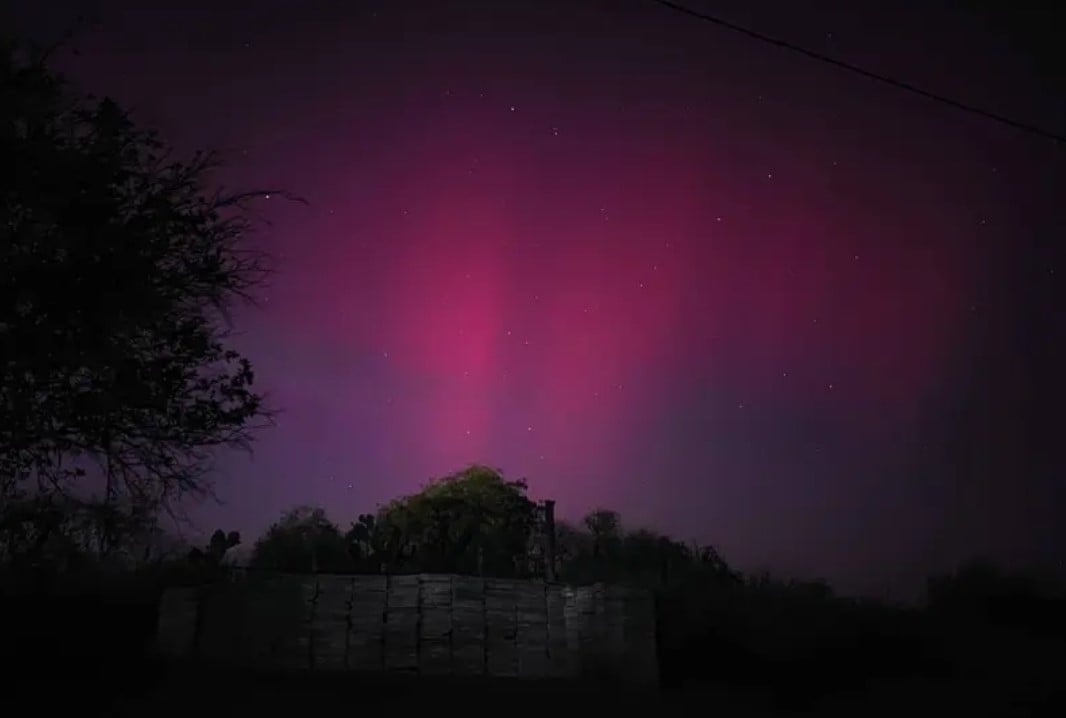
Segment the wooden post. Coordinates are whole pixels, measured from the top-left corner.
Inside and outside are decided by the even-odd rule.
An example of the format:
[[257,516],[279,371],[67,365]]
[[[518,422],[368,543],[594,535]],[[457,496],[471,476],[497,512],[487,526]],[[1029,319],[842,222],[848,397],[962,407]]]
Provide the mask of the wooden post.
[[547,581],[552,582],[556,580],[556,568],[555,561],[556,557],[554,508],[555,506],[555,500],[544,500],[544,523],[543,527],[545,544],[544,548],[545,578]]

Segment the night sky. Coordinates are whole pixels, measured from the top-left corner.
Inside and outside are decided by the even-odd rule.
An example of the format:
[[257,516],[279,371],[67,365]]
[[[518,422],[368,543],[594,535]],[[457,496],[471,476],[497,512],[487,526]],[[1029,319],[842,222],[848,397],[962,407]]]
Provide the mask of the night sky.
[[[183,150],[219,148],[230,164],[216,179],[235,188],[281,188],[308,198],[307,206],[272,197],[260,207],[266,223],[254,240],[277,256],[278,271],[258,308],[237,312],[238,341],[280,414],[276,427],[262,433],[253,453],[221,456],[215,480],[224,504],[194,511],[206,530],[219,525],[254,536],[293,503],[319,504],[341,523],[434,477],[479,461],[528,480],[534,498],[556,498],[564,518],[600,505],[618,509],[625,522],[716,545],[737,568],[828,579],[844,590],[898,595],[914,589],[923,575],[979,553],[1020,565],[1061,566],[1066,536],[1066,499],[1057,422],[1062,404],[1065,146],[861,78],[642,0],[254,2],[62,2],[9,14],[15,27],[52,40],[82,12],[96,20],[57,61],[85,90],[114,96]],[[932,2],[690,2],[689,6],[1024,122],[1066,132],[1066,83],[1051,44],[1037,33],[1050,19]]]

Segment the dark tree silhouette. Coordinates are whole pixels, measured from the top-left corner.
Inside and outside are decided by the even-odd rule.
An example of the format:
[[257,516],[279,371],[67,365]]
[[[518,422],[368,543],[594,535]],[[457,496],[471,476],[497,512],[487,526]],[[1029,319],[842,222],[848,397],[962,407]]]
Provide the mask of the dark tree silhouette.
[[625,530],[619,513],[601,508],[589,512],[577,526],[561,520],[555,524],[555,541],[560,578],[571,583],[586,583],[594,581],[618,582],[659,589],[673,587],[681,583],[695,583],[709,588],[742,582],[741,574],[731,568],[712,546],[689,546],[666,535],[646,529]]
[[593,549],[595,558],[606,558],[616,554],[622,538],[622,526],[619,514],[614,511],[603,509],[597,509],[584,516],[583,524],[593,537]]
[[220,566],[228,550],[239,545],[241,541],[239,532],[233,531],[227,533],[218,528],[212,535],[209,542],[205,548],[195,547],[189,551],[188,560],[195,565],[202,564],[212,568]]
[[[43,566],[64,570],[87,564],[104,557],[123,559],[127,564],[161,558],[154,549],[161,532],[154,514],[147,506],[114,502],[86,501],[66,496],[34,496],[9,501],[0,507],[0,564],[16,568]],[[115,553],[115,538],[121,536],[123,540],[122,551]]]
[[274,523],[254,545],[249,565],[254,568],[267,569],[305,573],[315,571],[344,571],[352,568],[347,540],[336,525],[330,521],[323,509],[309,506],[299,506],[286,511],[278,522]]
[[[179,162],[155,133],[139,129],[114,101],[79,97],[33,53],[10,43],[0,46],[0,270],[0,503],[30,500],[47,503],[57,496],[83,495],[88,473],[101,477],[102,502],[109,507],[173,508],[182,497],[210,494],[205,472],[215,446],[248,446],[255,422],[267,416],[249,361],[228,346],[227,310],[236,299],[247,298],[266,276],[264,256],[243,245],[252,227],[246,203],[263,192],[228,194],[207,190],[208,174],[219,163],[209,152]],[[109,544],[118,527],[104,527]]]
[[376,518],[374,514],[360,514],[345,535],[349,552],[355,565],[361,569],[373,568],[373,562],[379,558],[380,548],[379,535],[377,531]]

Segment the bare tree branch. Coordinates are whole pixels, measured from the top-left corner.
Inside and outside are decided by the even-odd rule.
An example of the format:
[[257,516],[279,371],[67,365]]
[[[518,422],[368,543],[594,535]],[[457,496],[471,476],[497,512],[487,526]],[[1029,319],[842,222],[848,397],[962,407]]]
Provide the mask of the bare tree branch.
[[208,189],[210,172],[220,166],[217,154],[203,151],[182,162],[154,133],[138,128],[114,101],[77,98],[46,66],[47,56],[24,61],[12,45],[0,53],[0,155],[9,159],[0,170],[0,301],[0,482],[5,500],[31,496],[72,498],[85,475],[77,466],[96,461],[109,478],[108,509],[123,505],[131,511],[163,512],[175,518],[183,501],[215,498],[208,476],[213,455],[222,448],[250,449],[256,429],[270,424],[273,414],[256,388],[251,362],[225,345],[232,336],[229,311],[234,301],[252,302],[273,269],[268,254],[251,245],[253,201],[268,195],[303,203],[307,201],[280,189],[228,192]]

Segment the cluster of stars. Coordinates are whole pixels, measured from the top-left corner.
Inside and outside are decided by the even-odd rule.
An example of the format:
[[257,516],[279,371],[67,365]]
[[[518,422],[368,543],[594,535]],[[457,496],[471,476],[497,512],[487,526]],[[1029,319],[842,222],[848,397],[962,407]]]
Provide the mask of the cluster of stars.
[[[748,397],[735,404],[737,410],[751,411],[751,407],[760,404]],[[603,222],[610,221],[611,215],[607,206],[599,205],[598,216]],[[590,388],[589,393],[593,399],[601,401],[604,397],[601,388]],[[651,286],[646,279],[638,279],[634,282],[637,290],[647,290]],[[473,173],[481,164],[480,158],[475,155],[466,171]],[[835,392],[837,387],[836,380],[821,384],[825,392]],[[592,305],[577,305],[581,315],[588,316],[592,313]],[[560,129],[556,123],[547,127],[552,137],[559,137]],[[501,331],[504,337],[512,340],[515,336],[515,329],[505,328]],[[666,250],[674,249],[674,243],[668,236],[661,239]],[[474,438],[476,433],[475,429],[468,427],[462,430],[464,436]],[[658,273],[661,267],[659,261],[649,264],[651,272]],[[625,384],[620,383],[608,385],[615,391],[620,392],[625,389]],[[520,110],[517,104],[504,105],[510,113],[516,113]],[[766,180],[775,180],[776,171],[767,170],[764,175]],[[462,380],[469,380],[471,376],[470,369],[462,369],[461,374]],[[713,217],[715,224],[723,224],[725,217],[720,214]],[[534,426],[530,424],[525,426],[525,433],[530,435],[534,434]],[[814,316],[809,318],[810,325],[819,325],[819,317]],[[532,294],[532,302],[536,304],[541,301],[541,294]],[[455,330],[460,337],[466,334],[465,328],[461,326]],[[790,376],[790,371],[780,371],[780,377],[787,380]],[[452,97],[454,93],[449,87],[442,93],[447,97]],[[463,274],[466,280],[472,280],[473,272],[468,271]],[[402,208],[402,216],[408,216],[412,211],[408,208]],[[860,253],[852,253],[852,260],[856,262],[860,260]],[[522,338],[522,346],[530,346],[530,338]],[[839,166],[838,160],[831,160],[831,167]],[[390,356],[389,351],[384,351],[383,356],[387,361]],[[988,223],[983,217],[979,222],[982,227]],[[617,318],[604,317],[604,321],[617,321]],[[761,94],[755,99],[760,103],[765,99]],[[478,93],[478,97],[483,99],[486,93]],[[789,270],[789,276],[795,276],[795,271]],[[508,374],[507,370],[501,370],[504,377]],[[391,404],[393,399],[389,397],[386,401]],[[544,455],[540,455],[540,459],[545,459]]]

